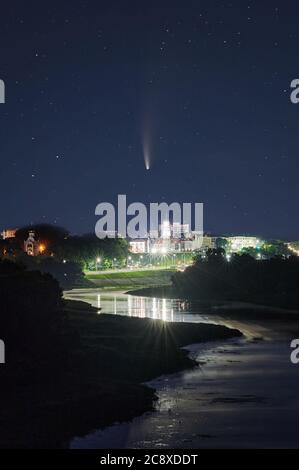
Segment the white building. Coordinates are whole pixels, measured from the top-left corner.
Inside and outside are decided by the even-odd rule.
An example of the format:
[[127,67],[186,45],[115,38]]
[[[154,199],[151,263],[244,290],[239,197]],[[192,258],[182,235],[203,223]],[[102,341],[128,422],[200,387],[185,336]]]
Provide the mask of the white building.
[[131,253],[140,254],[148,253],[149,251],[149,239],[137,239],[135,240],[131,240],[129,243]]
[[3,230],[1,234],[3,239],[15,238],[15,237],[17,230],[18,229],[7,229]]
[[208,236],[198,232],[193,232],[193,245],[192,249],[193,251],[198,250],[206,251],[209,249],[216,249],[217,247],[217,237]]
[[165,221],[161,224],[160,228],[161,234],[161,238],[164,239],[170,239],[171,235],[171,226],[169,222],[170,221]]
[[165,220],[159,227],[159,230],[151,230],[149,234],[150,239],[151,238],[157,238],[168,239],[172,238],[176,239],[189,238],[191,237],[190,227],[189,224],[182,224],[175,222],[172,225],[169,221]]
[[35,239],[35,233],[32,229],[32,231],[29,231],[29,234],[27,240],[24,241],[24,250],[27,254],[29,256],[36,256],[38,253],[38,243]]
[[187,224],[173,223],[172,228],[172,234],[173,238],[175,238],[179,239],[183,237],[185,238],[189,238],[191,236],[189,224]]
[[253,248],[255,249],[259,247],[261,243],[261,240],[256,237],[244,236],[235,236],[233,237],[227,237],[226,239],[228,242],[228,247],[229,251],[234,252],[240,252],[242,249],[247,248]]

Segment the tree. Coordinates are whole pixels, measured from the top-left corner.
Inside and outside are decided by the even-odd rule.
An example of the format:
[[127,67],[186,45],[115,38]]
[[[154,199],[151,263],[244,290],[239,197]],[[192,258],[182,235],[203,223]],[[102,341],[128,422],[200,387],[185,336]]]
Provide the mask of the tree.
[[31,361],[42,364],[47,358],[52,361],[64,348],[60,339],[65,319],[61,312],[62,308],[62,293],[58,283],[52,276],[35,271],[27,271],[25,267],[9,261],[1,261],[0,266],[0,294],[1,302],[0,325],[1,336],[7,347],[7,361]]
[[218,237],[216,240],[216,247],[222,249],[226,250],[227,249],[229,244],[228,240],[222,237]]

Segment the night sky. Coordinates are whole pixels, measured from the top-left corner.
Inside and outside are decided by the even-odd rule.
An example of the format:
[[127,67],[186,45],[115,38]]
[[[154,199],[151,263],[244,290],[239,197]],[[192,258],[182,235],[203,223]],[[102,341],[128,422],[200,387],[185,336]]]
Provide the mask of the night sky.
[[[99,202],[116,202],[117,194],[127,194],[129,202],[204,202],[204,230],[218,233],[248,233],[268,237],[299,239],[298,148],[299,124],[299,107],[290,102],[290,82],[299,76],[299,4],[294,1],[205,1],[195,0],[149,1],[15,1],[1,3],[0,32],[0,77],[6,83],[6,103],[0,105],[1,211],[0,228],[17,227],[32,222],[58,223],[76,233],[93,232],[97,218],[93,212]],[[145,170],[144,149],[150,161],[151,171]]]

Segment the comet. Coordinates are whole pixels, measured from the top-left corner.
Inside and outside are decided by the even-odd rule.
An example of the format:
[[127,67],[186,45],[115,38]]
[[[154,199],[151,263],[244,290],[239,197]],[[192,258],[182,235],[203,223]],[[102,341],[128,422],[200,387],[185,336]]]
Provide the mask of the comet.
[[146,170],[150,170],[150,159],[149,154],[148,152],[144,152],[144,161]]
[[151,117],[151,112],[147,112],[143,114],[142,125],[142,143],[143,155],[145,168],[148,172],[150,170],[152,166],[153,148],[153,120]]
[[146,170],[150,170],[151,164],[150,154],[150,150],[149,135],[145,133],[144,132],[143,139],[143,152],[144,162]]

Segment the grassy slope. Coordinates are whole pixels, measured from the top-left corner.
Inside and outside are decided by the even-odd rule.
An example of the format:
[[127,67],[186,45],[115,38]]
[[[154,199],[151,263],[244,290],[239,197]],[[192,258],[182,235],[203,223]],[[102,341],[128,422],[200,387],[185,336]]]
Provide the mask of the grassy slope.
[[98,287],[105,289],[112,289],[125,290],[141,288],[149,285],[153,286],[162,285],[169,285],[171,282],[171,277],[174,271],[165,269],[161,270],[155,269],[150,270],[124,272],[100,273],[96,274],[90,273],[87,274],[87,281]]
[[172,270],[160,270],[155,269],[151,270],[136,271],[120,272],[106,273],[104,272],[95,274],[89,273],[85,276],[89,279],[120,279],[141,278],[149,278],[147,277],[156,278],[160,278],[161,276],[170,275],[176,271]]

